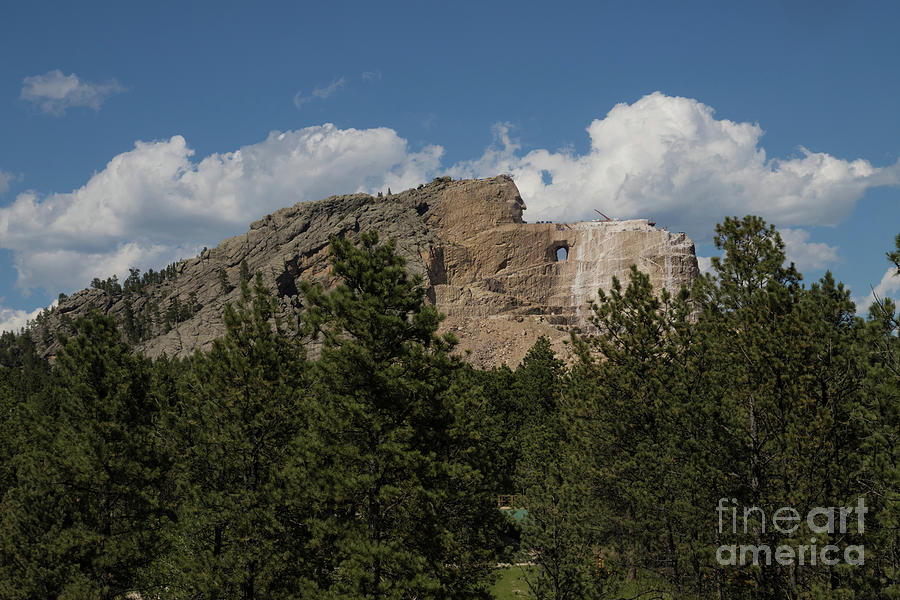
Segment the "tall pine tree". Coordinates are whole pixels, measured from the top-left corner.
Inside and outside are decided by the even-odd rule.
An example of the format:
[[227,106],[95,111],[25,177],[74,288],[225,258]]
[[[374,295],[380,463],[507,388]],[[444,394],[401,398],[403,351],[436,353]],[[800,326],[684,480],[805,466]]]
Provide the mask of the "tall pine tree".
[[486,598],[499,517],[490,484],[473,464],[471,442],[456,416],[456,401],[448,392],[460,367],[458,361],[449,356],[453,339],[435,335],[440,319],[434,308],[425,304],[421,278],[409,276],[391,241],[380,244],[376,232],[362,233],[358,249],[346,240],[332,240],[332,265],[342,283],[329,293],[304,285],[310,332],[321,337],[323,348],[315,367],[317,406],[313,421],[309,487],[316,507],[313,544],[317,549],[316,576],[307,589],[305,596],[378,599],[411,598]]
[[288,591],[298,585],[304,536],[299,522],[303,517],[303,489],[290,487],[284,471],[295,448],[291,445],[305,429],[306,370],[303,350],[286,336],[276,318],[276,300],[257,274],[252,290],[248,281],[242,280],[242,300],[225,308],[226,335],[207,353],[194,355],[182,380],[178,410],[173,414],[179,452],[177,464],[178,522],[172,533],[174,548],[159,576],[168,582],[167,591],[177,598],[238,598],[246,600],[287,596]]
[[145,588],[140,576],[162,549],[161,531],[168,518],[163,493],[169,462],[161,443],[159,399],[153,394],[148,361],[134,354],[123,341],[113,319],[96,313],[75,323],[79,335],[65,341],[56,363],[55,379],[49,393],[31,398],[21,426],[28,429],[30,446],[16,457],[17,481],[4,499],[0,528],[0,596],[7,598],[65,597],[113,599]]

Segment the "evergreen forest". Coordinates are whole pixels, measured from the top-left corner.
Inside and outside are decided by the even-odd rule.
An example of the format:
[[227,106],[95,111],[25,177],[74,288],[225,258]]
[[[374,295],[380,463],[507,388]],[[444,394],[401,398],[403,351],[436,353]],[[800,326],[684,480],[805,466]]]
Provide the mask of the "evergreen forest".
[[[785,258],[784,244],[774,227],[751,215],[717,225],[711,271],[677,294],[656,290],[638,269],[597,296],[590,309],[593,332],[571,334],[572,359],[563,361],[541,337],[517,368],[475,369],[456,350],[453,334],[439,334],[441,315],[427,302],[422,279],[409,273],[393,242],[371,232],[331,242],[331,266],[341,283],[331,290],[303,284],[301,318],[288,323],[279,318],[277,300],[258,273],[242,275],[240,299],[224,311],[227,333],[208,350],[184,359],[148,359],[132,347],[144,334],[99,312],[75,322],[52,362],[41,357],[27,332],[0,336],[0,599],[284,599],[435,600],[500,598],[494,584],[508,569],[517,567],[524,583],[519,596],[537,599],[860,600],[900,599],[900,314],[890,298],[878,298],[867,314],[858,315],[848,289],[829,275],[810,283]],[[124,285],[133,290],[171,276],[171,269],[140,278],[136,270]],[[900,238],[886,257],[900,270]],[[94,287],[119,286],[117,280],[94,281]]]

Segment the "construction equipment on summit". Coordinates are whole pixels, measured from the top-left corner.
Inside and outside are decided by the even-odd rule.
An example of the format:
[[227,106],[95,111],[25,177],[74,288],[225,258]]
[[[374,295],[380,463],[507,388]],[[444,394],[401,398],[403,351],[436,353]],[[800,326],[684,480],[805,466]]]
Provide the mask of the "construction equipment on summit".
[[600,215],[601,215],[606,222],[609,222],[613,220],[600,211],[596,209],[593,210]]

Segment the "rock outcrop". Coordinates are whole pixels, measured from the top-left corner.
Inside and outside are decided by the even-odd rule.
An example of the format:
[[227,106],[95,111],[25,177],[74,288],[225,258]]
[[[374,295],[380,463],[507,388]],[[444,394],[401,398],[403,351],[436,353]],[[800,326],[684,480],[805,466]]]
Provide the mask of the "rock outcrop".
[[[62,301],[40,326],[48,331],[65,327],[66,322],[94,307],[123,319],[126,314],[150,314],[149,333],[136,343],[148,356],[171,355],[184,356],[199,348],[204,349],[225,332],[222,316],[225,303],[236,300],[239,290],[222,287],[222,271],[227,281],[236,285],[242,260],[252,272],[259,271],[278,296],[284,319],[294,319],[301,309],[300,280],[333,284],[327,259],[331,236],[355,236],[362,231],[376,228],[383,237],[394,237],[411,270],[424,276],[428,297],[447,318],[442,326],[458,336],[461,350],[477,366],[516,365],[540,335],[547,335],[563,355],[569,328],[588,328],[589,303],[601,288],[609,288],[615,275],[624,281],[632,264],[650,275],[654,288],[675,291],[699,274],[692,241],[683,233],[669,233],[644,220],[567,223],[523,223],[524,204],[511,177],[501,176],[482,180],[452,181],[445,176],[418,188],[383,198],[360,194],[339,196],[282,209],[250,225],[250,230],[177,265],[174,278],[130,294],[94,289],[83,290]],[[190,308],[179,322],[161,325],[161,313],[175,301]],[[46,334],[34,336],[49,341],[44,350],[51,355],[58,349]]]

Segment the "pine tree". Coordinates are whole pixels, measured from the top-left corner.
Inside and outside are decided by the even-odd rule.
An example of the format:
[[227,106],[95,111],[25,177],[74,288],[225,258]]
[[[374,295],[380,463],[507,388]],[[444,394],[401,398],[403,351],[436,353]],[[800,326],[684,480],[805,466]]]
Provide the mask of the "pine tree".
[[539,425],[557,415],[565,377],[565,367],[563,362],[556,357],[549,340],[544,336],[540,336],[515,371],[515,391],[526,426]]
[[190,360],[189,371],[181,384],[181,401],[174,426],[182,453],[178,462],[179,524],[173,532],[176,550],[167,562],[172,568],[165,574],[174,597],[245,599],[279,597],[298,582],[304,539],[301,523],[307,508],[303,503],[305,476],[294,468],[297,486],[292,488],[285,471],[292,453],[301,453],[305,415],[305,362],[302,351],[284,333],[275,317],[276,301],[258,275],[252,291],[245,281],[239,303],[225,306],[226,335],[206,354],[197,354]]
[[220,268],[218,272],[221,293],[224,295],[228,295],[235,287],[229,281],[227,273],[224,268]]
[[143,287],[141,277],[140,270],[135,268],[129,268],[129,275],[123,284],[123,290],[126,294],[139,293]]
[[563,399],[567,373],[563,363],[555,355],[547,338],[541,336],[516,370],[514,389],[519,402],[523,423],[517,436],[520,457],[516,466],[516,489],[515,506],[527,508],[527,515],[522,523],[520,561],[534,563],[533,569],[523,571],[532,596],[539,600],[585,599],[599,597],[604,590],[605,572],[598,571],[599,546],[592,530],[589,508],[584,500],[588,491],[576,468],[578,461],[569,437],[569,425]]
[[31,399],[22,426],[28,429],[30,446],[15,459],[18,475],[15,487],[5,496],[0,526],[0,553],[3,557],[0,597],[89,597],[109,599],[142,589],[141,573],[161,551],[161,529],[167,518],[162,493],[169,462],[161,449],[157,399],[152,392],[148,361],[133,354],[121,339],[113,319],[96,313],[76,323],[78,336],[65,341],[56,363],[56,377],[50,393]]
[[21,388],[19,384],[18,372],[5,366],[0,366],[0,510],[3,506],[3,500],[7,493],[15,485],[16,477],[13,460],[20,450],[17,443],[20,433],[20,421],[18,417],[21,401]]
[[125,334],[129,341],[135,343],[139,341],[141,336],[134,310],[132,301],[130,297],[126,297],[124,301],[123,329]]
[[524,423],[520,399],[516,396],[515,373],[505,364],[487,371],[464,365],[460,370],[454,384],[457,396],[469,398],[466,411],[460,416],[468,422],[467,429],[478,432],[478,446],[483,450],[485,463],[479,469],[492,483],[492,489],[498,494],[514,494],[516,489],[515,476],[522,449],[522,442],[519,435]]
[[240,263],[239,270],[239,282],[242,287],[245,283],[249,283],[251,278],[250,270],[246,259],[242,259]]
[[[866,497],[871,519],[867,521],[866,550],[866,573],[853,572],[853,585],[874,597],[892,597],[900,594],[900,487],[900,336],[900,320],[895,302],[889,298],[878,298],[870,309],[858,351],[866,358],[866,376],[864,384],[864,396],[867,400],[868,413],[863,413],[869,425],[862,440],[859,455],[864,467],[855,476],[869,493]],[[897,236],[897,250],[888,254],[888,259],[900,268],[900,235]]]
[[693,525],[702,515],[697,514],[699,487],[695,469],[702,469],[702,462],[693,463],[687,455],[701,441],[691,436],[702,435],[686,416],[693,399],[690,392],[693,372],[689,366],[691,346],[690,307],[686,289],[673,296],[665,290],[655,293],[647,275],[632,267],[626,287],[615,278],[609,292],[600,291],[591,319],[600,334],[578,342],[579,363],[574,368],[570,395],[575,429],[575,449],[584,459],[580,465],[581,476],[591,489],[585,500],[593,509],[594,537],[605,557],[605,568],[614,577],[634,579],[648,568],[667,579],[680,591],[689,576],[700,576],[690,558],[698,552]]
[[315,558],[317,578],[311,582],[307,597],[380,598],[488,598],[486,583],[492,570],[492,553],[500,523],[493,493],[474,464],[472,440],[456,418],[457,400],[448,394],[460,364],[449,356],[453,339],[435,335],[440,318],[434,308],[425,304],[420,277],[409,277],[392,241],[379,245],[377,233],[362,233],[358,249],[347,240],[332,240],[332,263],[343,284],[327,294],[306,284],[302,287],[310,309],[307,321],[310,333],[322,336],[323,348],[315,369],[318,406],[313,418],[312,447],[307,459],[315,475],[309,484],[317,510],[311,545],[320,550]]
[[[722,498],[736,498],[741,507],[759,507],[770,517],[778,507],[792,507],[802,514],[817,506],[851,506],[866,490],[858,485],[867,468],[859,453],[874,421],[871,404],[863,395],[864,360],[858,349],[862,323],[855,319],[848,291],[828,274],[807,290],[799,284],[801,277],[792,264],[785,267],[784,245],[775,229],[756,217],[728,219],[717,228],[716,245],[727,253],[713,262],[714,274],[698,283],[697,296],[701,308],[697,330],[713,359],[706,371],[708,393],[701,397],[707,410],[718,408],[715,430],[725,434],[711,446],[725,452],[722,462],[731,467],[722,471]],[[743,570],[754,584],[748,587],[733,583],[727,589],[728,597],[752,593],[765,598],[794,598],[802,590],[814,590],[817,598],[842,598],[858,585],[846,578],[846,571],[821,565],[783,566],[773,563]],[[731,535],[733,541],[771,546],[807,544],[813,534],[803,525],[793,535],[784,535],[754,519],[747,534]],[[816,535],[819,544],[850,544],[854,534],[838,536]]]
[[900,233],[895,238],[895,249],[887,253],[887,257],[890,262],[896,267],[898,273],[900,273]]

